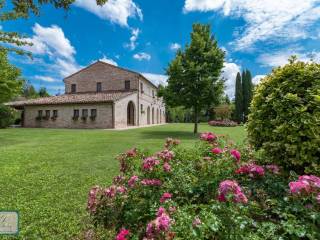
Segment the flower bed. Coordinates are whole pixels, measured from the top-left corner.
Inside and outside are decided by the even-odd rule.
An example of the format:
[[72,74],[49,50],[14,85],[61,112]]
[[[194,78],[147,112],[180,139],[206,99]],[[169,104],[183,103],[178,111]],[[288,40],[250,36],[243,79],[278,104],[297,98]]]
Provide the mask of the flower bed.
[[231,120],[212,120],[207,123],[211,126],[214,126],[229,127],[234,127],[239,125],[235,122]]
[[90,190],[87,207],[95,226],[100,225],[114,232],[113,239],[121,240],[136,239],[152,240],[163,239],[307,239],[320,239],[320,178],[316,176],[298,176],[284,172],[275,165],[262,166],[258,165],[250,148],[237,148],[231,144],[229,140],[223,137],[219,137],[212,133],[203,133],[200,137],[201,141],[193,148],[181,148],[179,140],[168,139],[162,151],[151,155],[136,149],[132,149],[118,157],[120,164],[120,175],[115,177],[112,185],[105,187],[95,186]]

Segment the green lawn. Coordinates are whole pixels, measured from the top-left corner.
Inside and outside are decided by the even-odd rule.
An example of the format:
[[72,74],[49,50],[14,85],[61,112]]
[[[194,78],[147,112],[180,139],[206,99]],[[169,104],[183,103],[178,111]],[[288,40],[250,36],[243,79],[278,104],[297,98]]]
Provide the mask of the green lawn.
[[[197,137],[192,134],[193,124],[169,124],[168,125],[121,131],[97,130],[67,130],[45,129],[10,129],[0,130],[0,210],[20,210],[20,238],[27,239],[69,239],[79,235],[84,227],[87,217],[85,209],[88,189],[94,184],[105,185],[110,183],[113,177],[118,171],[118,162],[113,158],[118,154],[134,146],[153,151],[161,150],[165,137],[172,137],[182,139],[182,144],[191,146]],[[219,128],[211,127],[206,124],[201,124],[200,131],[212,131],[218,134],[227,134],[238,143],[242,142],[246,135],[243,127],[229,128]]]

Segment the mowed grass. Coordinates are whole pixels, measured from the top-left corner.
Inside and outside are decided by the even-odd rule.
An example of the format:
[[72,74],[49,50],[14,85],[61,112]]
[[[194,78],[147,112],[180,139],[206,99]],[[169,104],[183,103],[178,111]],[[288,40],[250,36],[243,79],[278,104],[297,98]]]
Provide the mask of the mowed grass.
[[[90,187],[97,184],[104,186],[109,184],[118,172],[118,163],[115,157],[120,153],[132,147],[138,147],[152,152],[159,151],[162,147],[166,137],[180,138],[184,146],[191,146],[199,137],[192,134],[193,124],[167,124],[167,125],[121,131],[107,130],[78,130],[36,129],[10,129],[0,130],[0,210],[18,210],[20,214],[20,230],[19,239],[68,239],[77,238],[85,227],[85,223],[87,218],[86,207],[87,194]],[[243,127],[227,128],[221,128],[211,127],[206,124],[201,124],[199,132],[210,131],[220,134],[225,134],[240,144],[245,138],[246,134]]]

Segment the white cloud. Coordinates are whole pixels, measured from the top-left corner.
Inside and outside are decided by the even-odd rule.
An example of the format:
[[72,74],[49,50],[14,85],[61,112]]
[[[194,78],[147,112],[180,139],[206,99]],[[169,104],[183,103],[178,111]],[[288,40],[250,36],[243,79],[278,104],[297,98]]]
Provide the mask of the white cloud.
[[116,66],[118,66],[117,62],[112,59],[108,58],[104,55],[103,58],[99,59],[100,61]]
[[173,51],[175,51],[181,48],[181,45],[177,43],[173,43],[170,45],[170,49]]
[[[44,27],[37,23],[36,23],[32,29],[34,34],[31,38],[26,38],[25,40],[34,44],[31,46],[23,46],[22,49],[32,52],[36,57],[38,65],[45,66],[41,70],[46,72],[45,76],[35,76],[40,80],[49,82],[54,79],[63,78],[77,71],[82,67],[77,64],[74,56],[76,53],[76,51],[60,27],[53,25],[50,27]],[[35,61],[27,62],[25,63],[33,64],[37,63]],[[50,76],[47,75],[50,73]]]
[[230,16],[244,19],[246,23],[245,28],[240,30],[235,43],[236,49],[241,50],[253,47],[256,42],[261,41],[287,41],[301,39],[312,38],[315,33],[313,26],[320,18],[320,0],[253,0],[195,0],[185,0],[184,11],[186,12],[197,11],[220,11],[226,16]]
[[133,55],[133,58],[138,60],[139,61],[145,60],[149,61],[151,59],[151,55],[147,54],[149,53],[142,52],[140,53],[138,53]]
[[128,26],[128,18],[137,17],[142,21],[143,17],[142,10],[131,0],[108,0],[103,6],[99,6],[96,4],[96,0],[76,0],[75,5],[88,11],[98,16],[99,18],[111,21],[112,22],[118,24],[122,26]]
[[300,61],[309,62],[311,61],[311,59],[316,62],[320,62],[320,52],[308,52],[310,53],[301,52],[301,50],[284,50],[286,51],[281,51],[274,53],[269,53],[263,54],[258,57],[257,62],[261,63],[263,66],[272,67],[282,66],[288,63],[288,60],[292,55],[296,55]]
[[138,37],[141,32],[139,28],[132,28],[131,31],[130,43],[125,44],[125,47],[129,48],[131,50],[135,50],[135,49],[137,45],[137,41]]
[[54,78],[49,76],[44,76],[36,75],[35,74],[34,79],[46,82],[58,82],[60,81]]
[[262,78],[266,77],[266,75],[257,75],[252,78],[252,83],[256,85],[260,83],[258,82],[260,82]]
[[228,62],[225,62],[222,71],[221,77],[222,77],[226,80],[225,83],[225,92],[229,97],[230,99],[234,98],[235,84],[236,77],[238,72],[241,72],[241,68],[237,64]]
[[141,73],[144,77],[151,81],[151,82],[157,86],[160,84],[164,86],[167,85],[168,76],[166,75],[159,74],[147,73]]

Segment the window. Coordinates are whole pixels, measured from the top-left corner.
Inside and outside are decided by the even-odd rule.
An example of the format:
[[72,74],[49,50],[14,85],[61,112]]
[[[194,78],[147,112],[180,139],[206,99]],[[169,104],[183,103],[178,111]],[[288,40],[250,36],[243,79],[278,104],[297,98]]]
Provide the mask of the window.
[[76,84],[71,84],[71,93],[76,93]]
[[87,118],[88,116],[88,109],[82,109],[82,118]]
[[73,118],[74,119],[78,119],[79,117],[79,110],[78,109],[74,109]]
[[43,113],[43,111],[42,110],[38,110],[38,117],[41,118]]
[[154,99],[155,95],[154,90],[152,90],[152,96]]
[[140,83],[140,86],[141,94],[145,93],[144,92],[143,87],[143,83]]
[[130,90],[130,82],[131,81],[127,80],[125,82],[125,90]]
[[96,86],[96,90],[97,92],[101,92],[102,90],[102,83],[100,82],[98,82]]
[[45,118],[48,119],[50,118],[50,110],[46,110],[45,113]]
[[96,118],[97,114],[97,109],[91,109],[90,119],[91,118],[93,120]]
[[57,118],[58,116],[58,110],[53,110],[53,118]]

